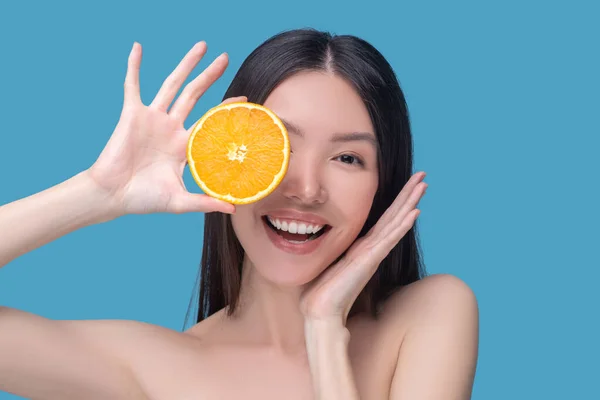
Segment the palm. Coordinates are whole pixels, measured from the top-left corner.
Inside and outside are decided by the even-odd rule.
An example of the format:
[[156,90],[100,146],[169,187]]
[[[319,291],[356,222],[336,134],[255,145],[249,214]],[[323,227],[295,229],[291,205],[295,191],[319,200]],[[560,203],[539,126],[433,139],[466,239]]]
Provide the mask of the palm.
[[340,317],[344,322],[355,300],[375,272],[379,265],[392,249],[412,227],[420,211],[416,207],[424,193],[427,185],[421,182],[425,175],[421,173],[414,175],[407,183],[392,204],[375,225],[364,237],[356,241],[348,250],[342,259],[330,267],[309,286],[303,293],[301,307],[306,317],[319,319],[333,317]]
[[[90,170],[90,175],[100,186],[109,191],[121,206],[123,213],[175,212],[198,211],[231,211],[231,205],[200,195],[189,193],[185,187],[182,176],[186,163],[186,148],[189,135],[183,124],[196,102],[203,93],[223,72],[227,63],[226,57],[220,57],[186,87],[170,108],[177,92],[189,74],[202,57],[207,47],[202,42],[191,50],[165,82],[150,106],[142,104],[139,92],[139,66],[141,58],[141,49],[133,50],[130,57],[125,87],[125,99],[121,117],[114,132],[106,146]],[[239,102],[239,98],[230,100]]]
[[315,318],[321,318],[333,316],[338,316],[344,319],[347,314],[358,293],[362,288],[358,289],[358,282],[370,279],[369,272],[363,268],[357,267],[357,258],[368,251],[366,247],[368,236],[358,240],[351,246],[344,257],[335,264],[331,266],[314,282],[304,291],[302,298],[302,308],[305,315]]
[[138,104],[135,109],[125,109],[115,131],[94,166],[95,176],[105,186],[113,189],[123,202],[127,213],[154,212],[167,210],[169,201],[173,194],[179,194],[185,190],[181,176],[185,163],[185,147],[187,136],[182,124],[163,112]]

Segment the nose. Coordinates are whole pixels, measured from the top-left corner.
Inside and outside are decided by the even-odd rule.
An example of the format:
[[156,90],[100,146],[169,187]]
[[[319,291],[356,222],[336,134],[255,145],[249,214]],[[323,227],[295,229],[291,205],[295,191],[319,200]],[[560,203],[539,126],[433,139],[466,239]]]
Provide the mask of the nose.
[[281,190],[283,195],[297,204],[310,206],[324,203],[327,199],[328,195],[323,183],[323,172],[318,163],[307,159],[301,161],[291,158],[288,170],[281,184]]

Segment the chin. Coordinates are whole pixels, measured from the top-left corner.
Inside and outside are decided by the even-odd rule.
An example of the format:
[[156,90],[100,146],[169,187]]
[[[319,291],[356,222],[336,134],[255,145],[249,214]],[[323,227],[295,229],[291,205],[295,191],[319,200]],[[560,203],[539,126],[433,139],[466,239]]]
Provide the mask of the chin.
[[232,224],[236,235],[244,249],[247,268],[251,268],[263,280],[280,287],[300,287],[309,283],[318,277],[352,242],[358,234],[359,223],[354,230],[342,225],[332,223],[330,219],[322,215],[311,213],[305,213],[290,209],[273,209],[256,214],[251,208],[240,208],[238,215],[232,216]]
[[296,288],[301,287],[309,283],[315,279],[327,268],[328,264],[315,265],[314,260],[311,265],[305,265],[283,260],[277,263],[277,260],[266,261],[254,261],[250,258],[252,264],[253,272],[260,275],[261,279],[270,283],[270,284],[284,288]]

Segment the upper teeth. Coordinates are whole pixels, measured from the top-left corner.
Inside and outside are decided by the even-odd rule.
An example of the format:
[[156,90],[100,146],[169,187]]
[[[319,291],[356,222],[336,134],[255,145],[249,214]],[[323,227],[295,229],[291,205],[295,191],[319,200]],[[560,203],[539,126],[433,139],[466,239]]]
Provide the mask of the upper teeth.
[[322,229],[324,225],[315,225],[307,224],[303,222],[299,221],[281,221],[278,219],[267,216],[269,222],[279,230],[285,231],[294,234],[313,234],[318,232]]

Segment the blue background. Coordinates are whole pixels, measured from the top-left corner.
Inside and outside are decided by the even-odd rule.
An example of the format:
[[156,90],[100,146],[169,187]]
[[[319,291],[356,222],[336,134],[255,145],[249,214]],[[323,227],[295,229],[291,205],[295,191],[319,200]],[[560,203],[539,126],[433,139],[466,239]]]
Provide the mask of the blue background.
[[[599,399],[599,281],[598,226],[600,222],[598,185],[600,137],[600,9],[594,1],[416,1],[347,3],[346,1],[306,1],[298,2],[265,1],[247,2],[128,2],[124,3],[3,2],[0,8],[0,205],[51,187],[91,165],[107,141],[119,117],[127,57],[134,40],[145,47],[141,76],[143,100],[149,103],[167,75],[196,41],[207,40],[209,50],[197,73],[221,52],[228,51],[232,62],[224,77],[203,97],[188,119],[188,126],[219,101],[236,70],[253,48],[280,30],[309,26],[338,33],[351,33],[369,40],[387,57],[396,70],[409,103],[415,139],[416,168],[428,171],[429,191],[421,206],[420,226],[428,272],[451,273],[465,280],[477,294],[481,311],[480,353],[473,399]],[[198,271],[204,218],[201,214],[128,216],[105,224],[84,228],[15,260],[0,271],[0,303],[57,319],[121,318],[141,320],[180,330]],[[189,190],[200,192],[186,169],[184,178]],[[2,400],[16,397],[0,394]]]

